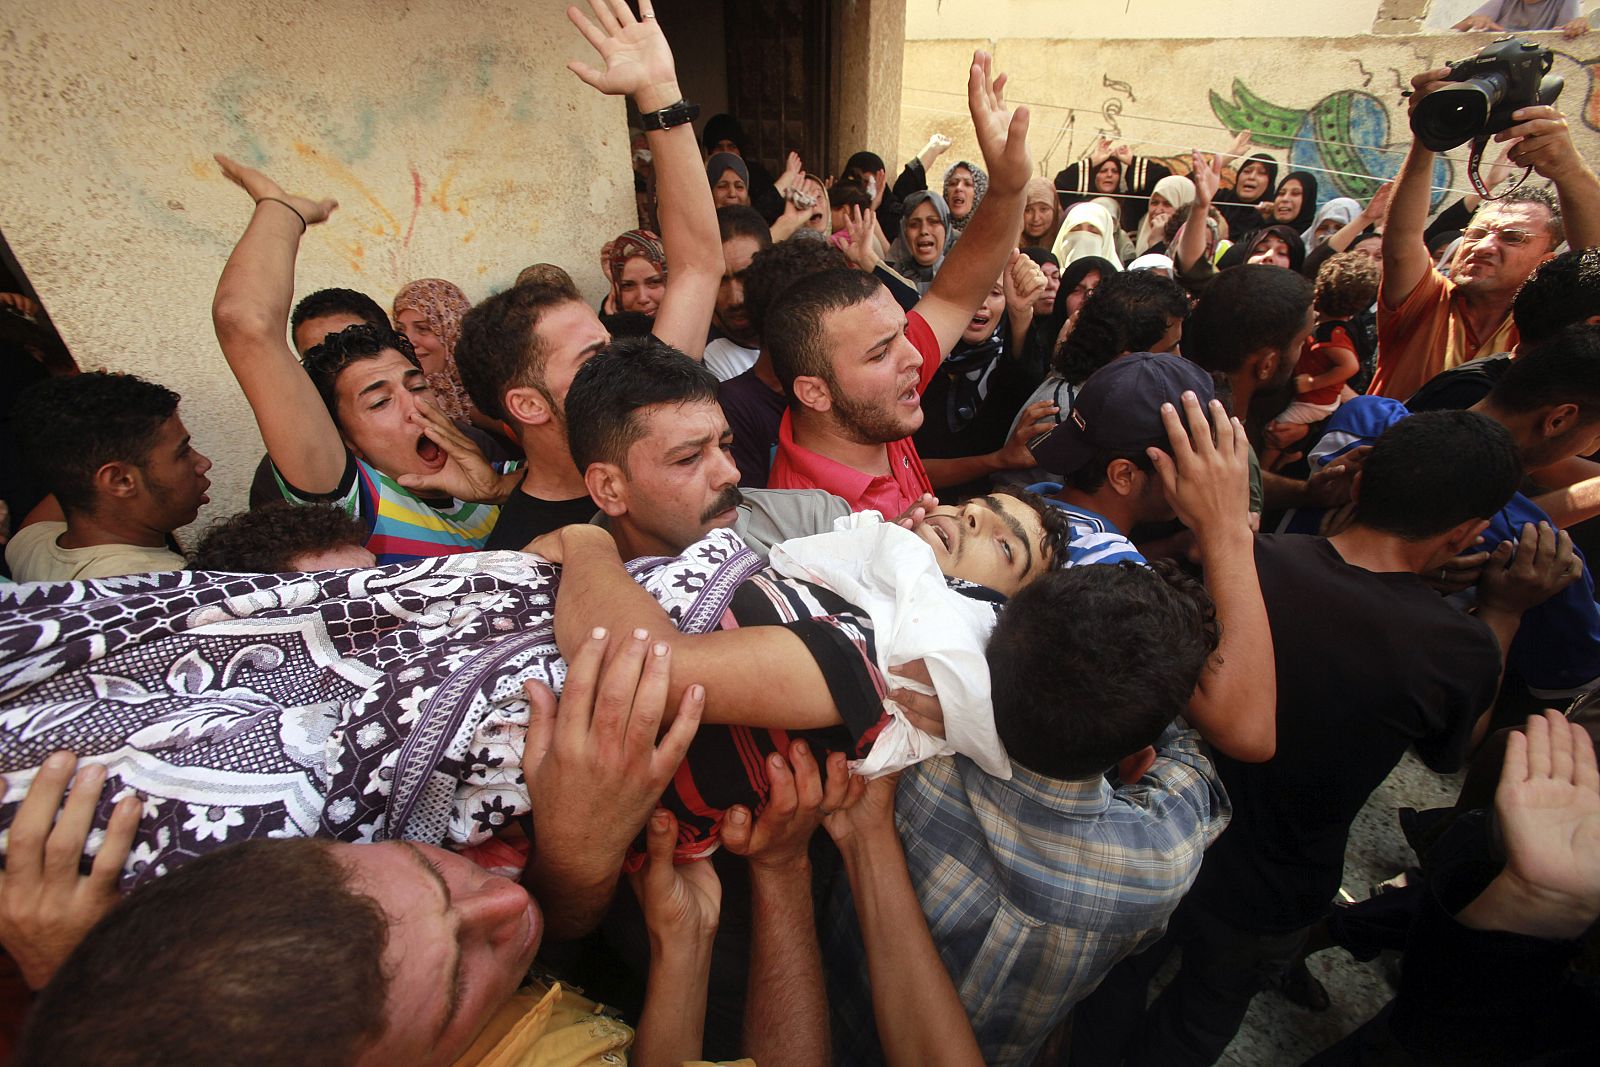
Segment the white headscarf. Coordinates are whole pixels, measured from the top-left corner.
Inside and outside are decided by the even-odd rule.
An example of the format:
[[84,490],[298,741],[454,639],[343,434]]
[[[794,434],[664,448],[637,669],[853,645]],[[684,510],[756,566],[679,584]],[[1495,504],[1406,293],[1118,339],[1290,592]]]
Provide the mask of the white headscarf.
[[1316,247],[1318,242],[1315,236],[1318,229],[1325,221],[1334,220],[1338,222],[1341,229],[1352,221],[1361,213],[1362,207],[1358,201],[1350,198],[1339,197],[1330,200],[1318,209],[1309,228],[1302,233],[1302,239],[1308,252]]
[[[1068,212],[1052,249],[1063,271],[1074,260],[1088,256],[1097,256],[1111,262],[1118,270],[1122,270],[1122,261],[1118,254],[1114,236],[1116,227],[1110,212],[1102,205],[1091,202],[1075,204]],[[1092,226],[1094,230],[1073,230],[1080,225]]]
[[[1191,203],[1195,196],[1195,186],[1190,178],[1178,175],[1168,175],[1156,183],[1151,195],[1161,195],[1177,211]],[[1161,230],[1155,229],[1148,209],[1140,224],[1135,245],[1136,253],[1142,255],[1151,247],[1164,241],[1164,221]]]
[[1126,269],[1130,272],[1145,270],[1159,272],[1165,272],[1165,276],[1170,278],[1174,276],[1175,270],[1174,261],[1168,256],[1158,253],[1147,253],[1135,259]]

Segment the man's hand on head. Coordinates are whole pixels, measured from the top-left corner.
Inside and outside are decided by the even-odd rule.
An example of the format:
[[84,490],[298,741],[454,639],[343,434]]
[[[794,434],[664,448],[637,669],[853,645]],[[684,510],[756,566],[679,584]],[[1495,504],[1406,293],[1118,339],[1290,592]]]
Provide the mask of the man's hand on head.
[[1029,116],[1027,107],[1019,107],[1013,112],[1006,108],[1003,98],[1006,74],[993,74],[992,58],[986,51],[976,51],[969,74],[969,108],[977,138],[989,176],[991,192],[1020,194],[1032,174],[1032,161],[1027,142]]
[[1583,574],[1583,560],[1574,550],[1570,535],[1541,521],[1536,527],[1533,523],[1525,523],[1516,542],[1505,541],[1496,546],[1485,565],[1478,583],[1478,601],[1481,611],[1493,611],[1509,615],[1518,615],[1552,597]]
[[1208,414],[1193,391],[1182,394],[1183,415],[1171,403],[1163,403],[1160,415],[1168,433],[1170,452],[1153,447],[1146,450],[1169,502],[1180,520],[1194,532],[1198,543],[1204,544],[1207,538],[1226,534],[1249,535],[1249,445],[1240,421],[1229,416],[1222,402],[1212,398]]
[[1304,484],[1304,506],[1332,508],[1343,506],[1351,501],[1353,484],[1371,450],[1371,446],[1364,445],[1352,449],[1312,474]]

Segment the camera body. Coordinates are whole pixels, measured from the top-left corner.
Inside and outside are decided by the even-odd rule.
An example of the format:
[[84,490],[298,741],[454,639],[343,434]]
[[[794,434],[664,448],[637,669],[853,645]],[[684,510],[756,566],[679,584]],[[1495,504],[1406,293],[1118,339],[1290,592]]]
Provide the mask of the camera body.
[[1543,45],[1507,36],[1493,42],[1473,56],[1449,64],[1451,72],[1447,80],[1458,84],[1440,87],[1418,101],[1411,117],[1411,127],[1418,140],[1431,151],[1444,152],[1479,137],[1486,138],[1515,124],[1511,114],[1524,107],[1553,104],[1563,89],[1563,79],[1549,75],[1555,55]]

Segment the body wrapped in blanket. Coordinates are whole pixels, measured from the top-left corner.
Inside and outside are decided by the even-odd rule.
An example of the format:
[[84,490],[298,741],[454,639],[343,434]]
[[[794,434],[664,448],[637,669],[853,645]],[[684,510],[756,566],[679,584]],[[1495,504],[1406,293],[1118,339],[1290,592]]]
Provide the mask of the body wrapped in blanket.
[[[39,765],[51,751],[68,748],[109,771],[95,825],[103,826],[115,801],[133,791],[145,797],[145,811],[122,883],[128,889],[210,849],[247,838],[324,836],[357,843],[400,838],[458,847],[479,843],[529,809],[520,764],[528,712],[523,682],[537,680],[559,693],[565,676],[552,622],[560,569],[531,554],[486,551],[358,571],[248,576],[180,572],[71,583],[11,586],[0,591],[0,770],[6,775],[0,829],[7,828]],[[819,745],[864,754],[875,742],[922,757],[950,748],[913,732],[884,706],[889,658],[876,650],[875,622],[901,630],[891,603],[860,610],[816,583],[769,571],[731,530],[716,530],[677,557],[635,560],[627,569],[686,634],[727,625],[794,625],[821,666],[848,730],[817,731]],[[692,747],[688,764],[709,769],[730,758],[738,774],[683,776],[664,799],[684,828],[680,859],[714,849],[721,812],[736,802],[758,809],[766,796],[760,756],[787,746],[782,730],[707,727]],[[978,685],[969,674],[993,619],[993,605],[950,592],[973,609],[928,664],[936,683],[965,671],[960,704],[977,709],[979,722],[957,729],[984,763],[1005,762],[988,716],[986,671]],[[896,553],[922,551],[924,594],[933,555],[905,530],[884,526],[801,539],[795,553],[823,577],[849,553],[807,551],[805,543],[854,536],[859,559],[892,565]],[[850,592],[869,600],[872,566],[860,565]],[[930,639],[924,631],[894,663],[922,656]],[[907,762],[879,755],[884,770]]]

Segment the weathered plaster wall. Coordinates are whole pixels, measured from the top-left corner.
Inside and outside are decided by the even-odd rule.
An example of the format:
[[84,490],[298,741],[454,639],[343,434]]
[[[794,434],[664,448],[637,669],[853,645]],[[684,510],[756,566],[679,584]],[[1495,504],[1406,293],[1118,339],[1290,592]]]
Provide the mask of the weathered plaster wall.
[[1110,3],[1092,0],[908,0],[907,39],[1078,39],[1342,36],[1369,32],[1382,0],[1344,0],[1338,3],[1286,3],[1280,0],[1122,0]]
[[401,283],[423,275],[450,278],[476,300],[510,284],[522,266],[540,259],[560,263],[595,300],[599,299],[598,246],[634,221],[623,102],[598,95],[563,68],[567,59],[594,57],[557,3],[478,0],[209,3],[202,0],[7,0],[0,10],[0,227],[81,364],[136,372],[182,391],[184,416],[200,448],[215,460],[212,515],[238,509],[262,446],[253,419],[216,346],[208,311],[219,270],[250,214],[246,196],[220,176],[210,154],[218,150],[265,169],[291,190],[338,198],[342,207],[302,245],[296,296],[327,286],[357,287],[386,305]]
[[[1186,171],[1188,149],[1221,150],[1237,129],[1246,128],[1279,159],[1319,173],[1321,200],[1341,195],[1365,197],[1397,170],[1410,138],[1401,92],[1413,74],[1469,54],[1488,41],[1483,35],[1433,35],[1237,40],[907,40],[902,96],[901,163],[919,151],[935,130],[951,136],[956,143],[942,161],[979,157],[965,106],[965,80],[974,47],[991,47],[1010,78],[1007,99],[1032,105],[1031,146],[1039,173],[1051,176],[1082,156],[1100,134],[1131,143],[1139,154],[1175,160],[1179,171]],[[1600,60],[1600,35],[1565,41],[1556,32],[1533,36],[1557,52],[1555,71],[1567,80],[1560,104],[1587,159],[1600,160],[1600,100],[1594,92],[1593,69]],[[1469,188],[1460,151],[1436,170],[1437,199]]]
[[851,154],[864,149],[882,153],[895,145],[901,123],[901,102],[897,91],[883,91],[883,87],[899,87],[902,82],[902,65],[905,53],[906,0],[834,0],[839,52],[833,64],[838,81],[833,93],[835,104],[830,146],[836,169],[841,169]]

